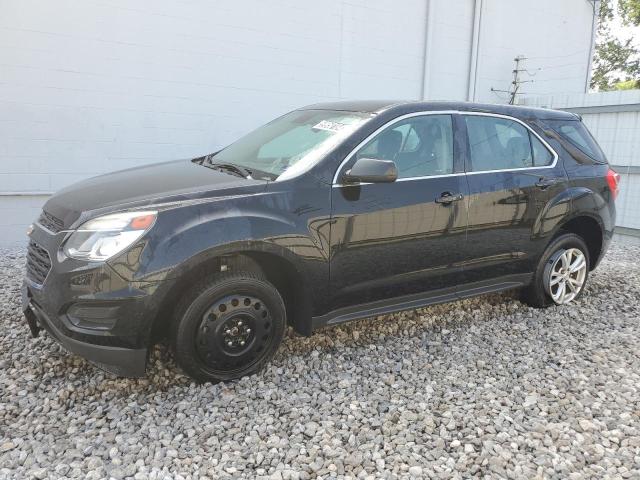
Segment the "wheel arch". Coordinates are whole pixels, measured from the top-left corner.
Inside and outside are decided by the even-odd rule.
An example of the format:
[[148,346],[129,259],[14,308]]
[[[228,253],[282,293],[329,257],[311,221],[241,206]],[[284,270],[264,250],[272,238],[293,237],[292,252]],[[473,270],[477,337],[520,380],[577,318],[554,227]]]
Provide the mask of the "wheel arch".
[[612,230],[612,222],[608,215],[607,201],[600,195],[591,189],[584,187],[572,187],[562,191],[557,195],[549,200],[541,210],[535,221],[533,233],[534,237],[545,237],[549,239],[548,244],[561,234],[566,232],[573,233],[583,238],[589,249],[591,271],[597,266],[605,247],[605,232]]
[[594,216],[583,212],[575,214],[560,224],[553,238],[566,233],[574,233],[583,239],[589,249],[590,267],[590,271],[595,268],[600,258],[603,249],[604,241],[604,228],[601,220]]
[[227,271],[247,271],[258,274],[274,285],[283,298],[287,313],[287,322],[297,333],[307,336],[311,334],[311,316],[313,300],[300,265],[296,265],[294,261],[281,252],[276,252],[262,245],[245,245],[236,249],[229,246],[223,249],[216,249],[198,254],[172,272],[173,281],[158,310],[159,314],[154,321],[151,331],[152,340],[166,336],[177,303],[187,290],[201,279],[212,273]]

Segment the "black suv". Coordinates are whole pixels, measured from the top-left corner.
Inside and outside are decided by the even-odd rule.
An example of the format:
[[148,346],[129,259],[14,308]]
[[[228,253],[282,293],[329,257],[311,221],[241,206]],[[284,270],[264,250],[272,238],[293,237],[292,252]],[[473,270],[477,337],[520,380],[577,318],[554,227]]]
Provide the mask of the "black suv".
[[51,198],[31,230],[22,308],[34,336],[43,327],[66,348],[119,375],[143,376],[149,347],[163,336],[171,340],[178,365],[193,378],[202,381],[225,381],[256,372],[274,355],[288,326],[306,336],[319,327],[519,287],[524,301],[536,307],[571,303],[582,293],[589,273],[603,257],[614,230],[618,175],[610,169],[602,152],[577,115],[550,110],[480,104],[361,101],[318,104],[290,112],[217,152],[195,159],[155,164],[95,177],[64,189]]

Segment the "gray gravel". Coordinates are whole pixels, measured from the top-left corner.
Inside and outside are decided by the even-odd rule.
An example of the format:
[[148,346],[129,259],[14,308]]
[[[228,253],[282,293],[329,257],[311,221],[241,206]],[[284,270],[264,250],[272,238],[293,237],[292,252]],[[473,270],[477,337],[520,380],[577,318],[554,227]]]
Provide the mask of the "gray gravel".
[[147,380],[114,379],[81,359],[63,352],[47,335],[31,341],[19,311],[19,279],[22,274],[22,252],[5,252],[0,255],[0,478],[268,478],[272,479],[339,478],[469,478],[640,478],[640,249],[636,246],[614,246],[599,269],[592,276],[587,293],[576,305],[539,311],[526,307],[510,295],[492,295],[322,330],[309,339],[289,336],[272,364],[262,373],[228,385],[195,385],[178,372],[165,347],[154,349]]

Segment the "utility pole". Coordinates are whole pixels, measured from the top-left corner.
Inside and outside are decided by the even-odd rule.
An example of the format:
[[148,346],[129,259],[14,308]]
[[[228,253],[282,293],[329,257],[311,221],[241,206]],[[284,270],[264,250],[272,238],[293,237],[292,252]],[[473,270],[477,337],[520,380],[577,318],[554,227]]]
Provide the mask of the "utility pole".
[[520,90],[522,84],[533,82],[533,80],[521,80],[520,75],[521,72],[526,72],[532,75],[524,66],[524,61],[528,59],[520,54],[514,58],[515,66],[512,72],[513,74],[513,79],[508,90],[500,90],[492,87],[490,91],[504,93],[508,94],[509,99],[508,103],[513,106],[516,102],[517,96],[523,94]]
[[521,63],[527,58],[520,55],[514,58],[515,63],[515,67],[513,71],[513,79],[511,89],[510,87],[511,92],[509,100],[509,104],[511,105],[515,104],[516,96],[518,95],[521,84],[520,78],[520,73],[522,70],[520,69]]

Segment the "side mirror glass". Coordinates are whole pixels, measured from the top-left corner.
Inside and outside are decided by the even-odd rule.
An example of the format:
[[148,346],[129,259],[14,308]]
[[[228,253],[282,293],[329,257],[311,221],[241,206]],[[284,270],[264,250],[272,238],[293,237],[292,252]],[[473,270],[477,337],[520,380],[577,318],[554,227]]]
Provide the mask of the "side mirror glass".
[[359,158],[354,164],[351,169],[346,171],[343,176],[344,183],[356,183],[360,182],[369,183],[388,183],[396,181],[398,174],[397,168],[394,161],[369,158]]

